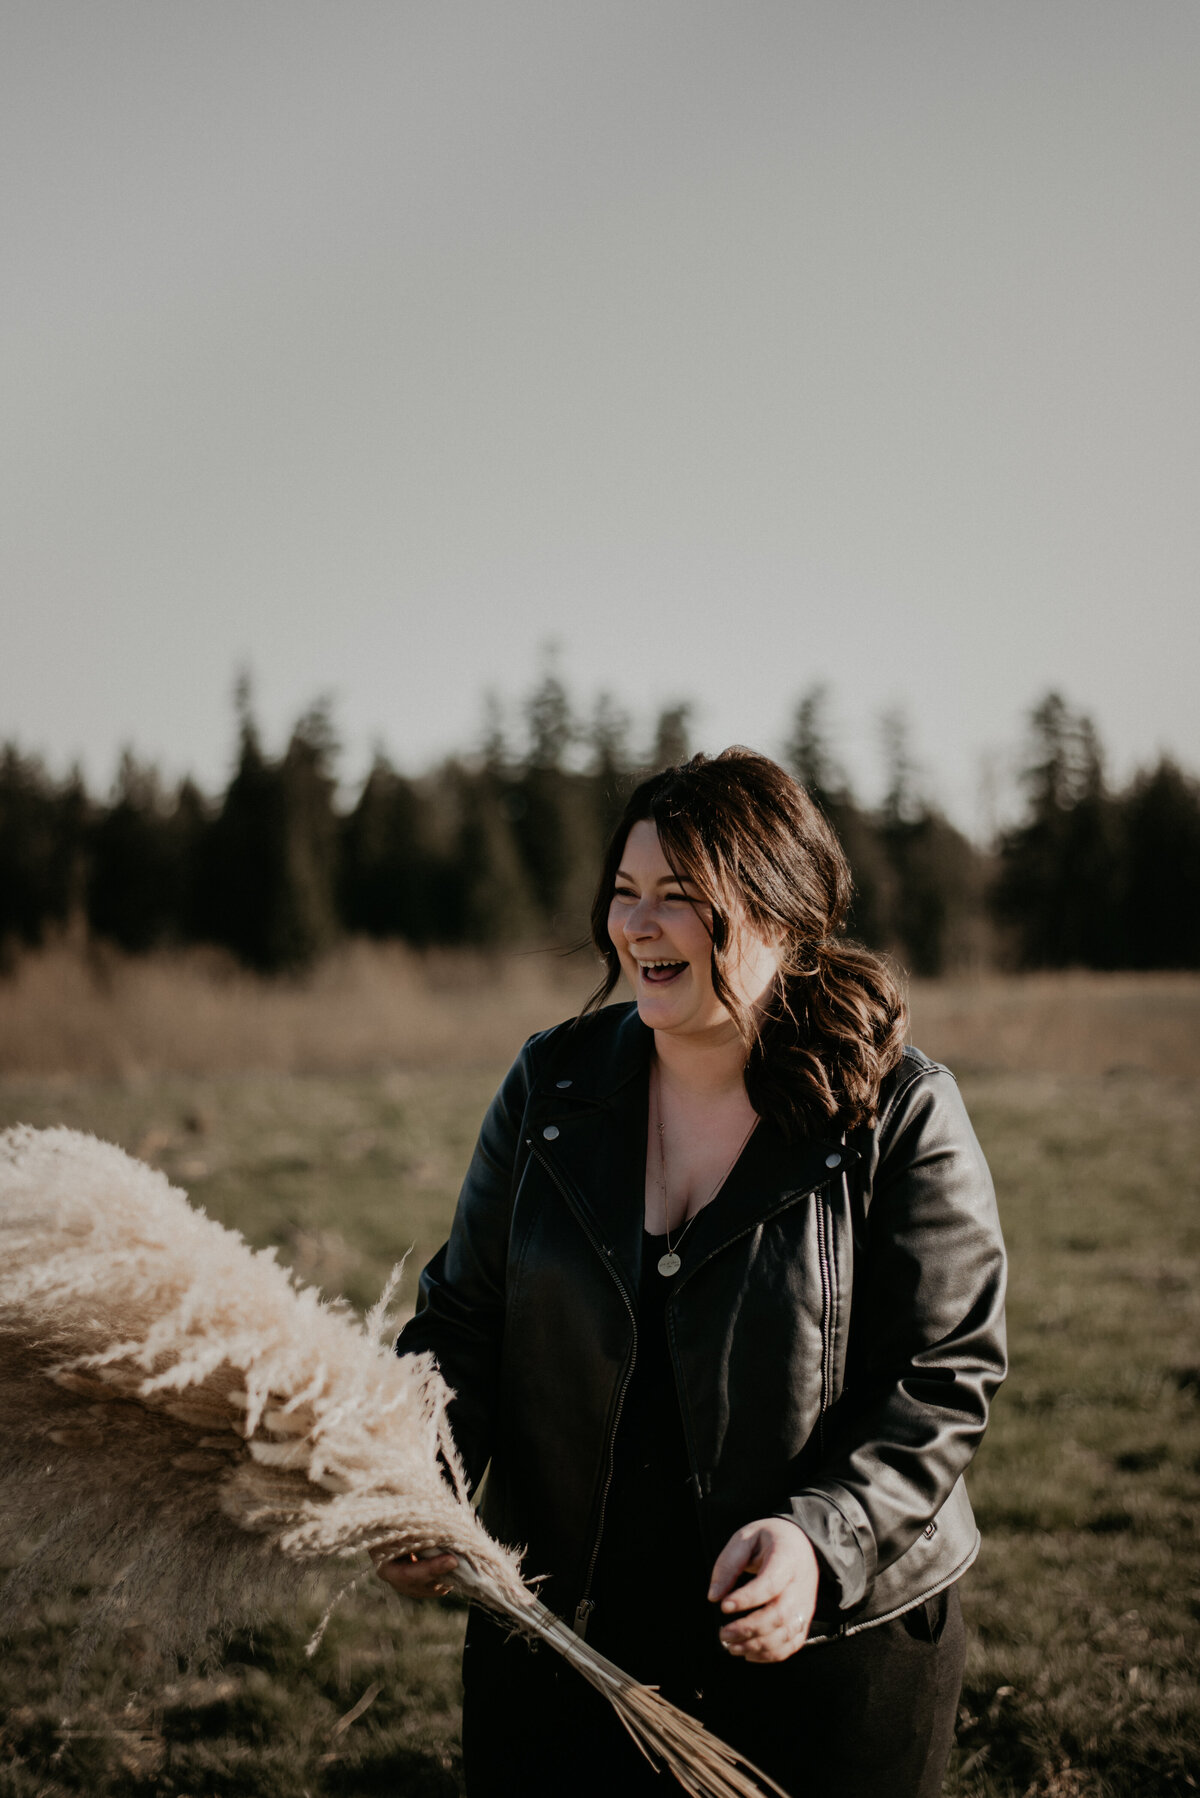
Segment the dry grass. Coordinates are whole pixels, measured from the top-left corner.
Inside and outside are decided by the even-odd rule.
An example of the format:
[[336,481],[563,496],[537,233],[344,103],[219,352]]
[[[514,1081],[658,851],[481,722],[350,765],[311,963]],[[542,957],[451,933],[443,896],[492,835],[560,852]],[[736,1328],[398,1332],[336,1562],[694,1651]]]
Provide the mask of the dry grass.
[[[195,951],[134,958],[62,947],[27,956],[0,986],[0,1075],[132,1077],[147,1074],[209,1075],[252,1070],[291,1074],[357,1074],[385,1068],[475,1067],[505,1064],[523,1037],[574,1013],[594,982],[597,968],[590,954],[417,954],[403,946],[350,942],[304,979],[265,981],[214,953]],[[912,983],[913,1037],[922,1047],[960,1072],[1041,1072],[1084,1076],[1128,1071],[1200,1077],[1200,974],[1067,974]]]
[[[970,1479],[985,1550],[963,1587],[971,1650],[947,1798],[1184,1798],[1200,1789],[1200,1129],[1194,1046],[1177,1054],[1165,1043],[1170,1079],[1147,1073],[966,1072],[963,1092],[996,1179],[1012,1261],[1009,1322],[1014,1366]],[[138,1639],[93,1669],[86,1711],[64,1725],[60,1690],[83,1595],[56,1602],[14,1632],[0,1667],[0,1798],[454,1798],[461,1793],[457,1737],[462,1609],[407,1603],[370,1580],[337,1611],[313,1660],[302,1652],[322,1606],[301,1606],[231,1644],[220,1676],[157,1687],[147,1678]],[[490,1066],[415,1066],[339,1075],[252,1073],[0,1081],[0,1123],[69,1124],[125,1143],[190,1188],[208,1212],[365,1309],[398,1254],[412,1245],[406,1289],[443,1236],[481,1113],[526,1023],[521,1019]],[[979,1006],[979,1041],[1046,1063],[1057,1035],[1105,1071],[1131,1062],[1131,1045],[1154,1042],[1161,1009],[1196,1006],[1195,982],[1114,980],[1012,983]],[[958,988],[917,990],[917,1039],[962,1066],[973,1037],[949,1038]],[[376,1685],[383,1691],[351,1725],[337,1726]],[[1043,1009],[1021,1027],[1020,995]]]
[[[1013,1260],[1011,1320],[1014,1366],[972,1481],[987,1546],[964,1595],[973,1632],[956,1756],[946,1787],[955,1798],[1184,1798],[1199,1787],[1197,1506],[1200,1501],[1196,1085],[1200,1077],[1200,975],[1065,975],[913,983],[913,1040],[957,1070],[997,1180]],[[414,1245],[413,1273],[443,1235],[475,1129],[491,1089],[524,1036],[573,1012],[594,978],[589,958],[417,956],[401,948],[351,944],[302,982],[263,982],[203,953],[131,960],[59,950],[26,959],[0,987],[0,1120],[94,1128],[188,1184],[209,1210],[327,1286],[367,1305],[397,1252]],[[302,1652],[317,1613],[284,1616],[231,1648],[222,1679],[148,1692],[136,1653],[96,1668],[92,1713],[62,1724],[60,1683],[81,1611],[78,1596],[49,1608],[9,1644],[0,1727],[0,1798],[178,1798],[352,1798],[402,1789],[411,1798],[450,1798],[461,1790],[456,1731],[461,1610],[385,1601],[372,1582],[337,1614],[313,1663]]]
[[1078,970],[1065,973],[912,983],[913,1041],[960,1073],[1031,1072],[1084,1077],[1132,1073],[1188,1079],[1200,1078],[1200,973],[1100,974]]
[[191,951],[131,958],[107,950],[84,953],[64,945],[26,956],[0,988],[0,1074],[125,1077],[164,1072],[193,1075],[252,1070],[292,1074],[367,1072],[381,1067],[474,1066],[508,1060],[523,1037],[576,1011],[596,979],[592,957],[544,952],[499,955],[416,953],[399,944],[378,945],[358,940],[345,945],[305,978],[269,980],[249,973],[216,952]]

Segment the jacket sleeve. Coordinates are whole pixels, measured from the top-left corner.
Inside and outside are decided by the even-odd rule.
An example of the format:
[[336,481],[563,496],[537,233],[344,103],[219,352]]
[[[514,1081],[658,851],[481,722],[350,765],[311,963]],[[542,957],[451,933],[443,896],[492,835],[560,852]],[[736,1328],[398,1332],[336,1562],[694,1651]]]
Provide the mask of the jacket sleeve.
[[449,1238],[421,1274],[416,1315],[400,1332],[395,1351],[401,1355],[431,1352],[453,1396],[447,1417],[472,1490],[477,1486],[491,1457],[505,1307],[505,1275],[511,1211],[522,1152],[522,1123],[533,1079],[532,1038],[511,1068],[485,1116],[460,1194]]
[[1005,1257],[991,1177],[952,1075],[927,1061],[898,1091],[874,1132],[867,1156],[865,1238],[858,1252],[852,1303],[846,1391],[831,1415],[828,1446],[815,1479],[792,1497],[790,1514],[810,1538],[822,1564],[822,1610],[850,1611],[868,1596],[877,1573],[900,1557],[936,1515],[975,1452],[985,1427],[990,1399],[1006,1373],[1004,1314]]

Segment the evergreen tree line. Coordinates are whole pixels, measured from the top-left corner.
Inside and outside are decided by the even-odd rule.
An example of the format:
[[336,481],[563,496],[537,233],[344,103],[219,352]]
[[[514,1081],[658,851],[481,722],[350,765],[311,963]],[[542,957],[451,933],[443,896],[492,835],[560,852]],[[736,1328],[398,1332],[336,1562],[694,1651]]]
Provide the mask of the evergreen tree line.
[[[516,754],[493,714],[480,752],[413,779],[379,753],[352,807],[338,805],[335,737],[326,707],[315,706],[300,719],[282,756],[265,753],[244,685],[239,691],[237,766],[223,795],[210,798],[190,779],[168,792],[157,773],[126,752],[111,799],[97,802],[77,774],[60,783],[12,744],[0,751],[0,950],[6,960],[71,928],[134,953],[197,941],[225,946],[248,966],[267,972],[303,969],[346,933],[404,940],[416,946],[566,944],[582,940],[602,843],[636,778],[688,754],[688,706],[663,711],[649,755],[632,750],[627,719],[603,699],[586,725],[575,716],[558,676],[548,672],[524,702],[525,746]],[[900,718],[885,721],[889,787],[879,808],[862,807],[830,754],[823,688],[798,700],[783,758],[825,809],[845,845],[856,878],[851,933],[925,976],[990,962],[1023,967],[1200,967],[1200,785],[1166,758],[1118,792],[1108,787],[1095,727],[1052,693],[1031,714],[1022,821],[987,851],[972,845],[919,790]]]

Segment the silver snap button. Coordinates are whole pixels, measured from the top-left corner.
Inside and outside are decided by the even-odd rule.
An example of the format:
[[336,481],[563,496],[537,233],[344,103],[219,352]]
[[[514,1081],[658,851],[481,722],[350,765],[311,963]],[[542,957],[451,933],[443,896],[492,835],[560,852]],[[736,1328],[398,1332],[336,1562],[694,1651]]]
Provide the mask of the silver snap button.
[[570,1087],[573,1083],[571,1079],[563,1079],[556,1082],[557,1089],[564,1090]]
[[841,1156],[835,1152],[826,1157],[825,1164],[828,1168],[837,1168],[841,1163]]
[[558,1126],[552,1124],[545,1127],[542,1132],[544,1140],[551,1141],[557,1139],[560,1133]]

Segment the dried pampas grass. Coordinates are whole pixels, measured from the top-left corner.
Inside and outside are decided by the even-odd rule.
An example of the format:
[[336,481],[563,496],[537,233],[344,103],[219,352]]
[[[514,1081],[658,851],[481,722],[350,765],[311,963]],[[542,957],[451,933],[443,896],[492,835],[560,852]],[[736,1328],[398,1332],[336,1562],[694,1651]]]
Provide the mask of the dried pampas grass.
[[77,1584],[85,1573],[99,1584],[83,1629],[82,1650],[117,1623],[141,1622],[162,1652],[195,1652],[211,1629],[248,1621],[284,1596],[313,1564],[357,1560],[384,1543],[420,1555],[449,1550],[460,1560],[448,1583],[519,1628],[547,1640],[608,1698],[631,1731],[695,1798],[746,1798],[769,1785],[693,1721],[595,1653],[531,1595],[514,1554],[490,1538],[471,1508],[446,1420],[447,1389],[428,1358],[397,1358],[382,1341],[388,1293],[363,1327],[348,1310],[295,1283],[275,1260],[193,1208],[165,1177],[107,1144],[72,1130],[19,1128],[0,1135],[0,1544],[30,1548],[3,1590],[6,1610]]

